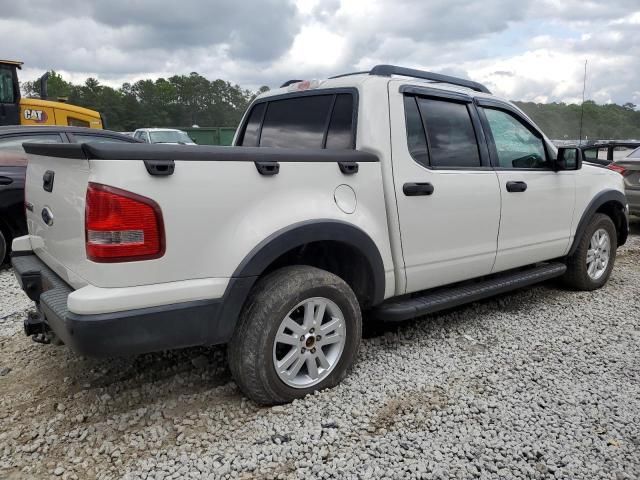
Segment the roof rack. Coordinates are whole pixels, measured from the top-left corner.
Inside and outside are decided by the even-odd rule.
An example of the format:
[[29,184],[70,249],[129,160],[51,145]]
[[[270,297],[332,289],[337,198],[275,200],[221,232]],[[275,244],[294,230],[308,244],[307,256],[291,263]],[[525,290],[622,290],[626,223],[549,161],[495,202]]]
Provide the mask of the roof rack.
[[369,75],[387,76],[398,75],[423,79],[435,81],[435,82],[446,83],[458,86],[469,88],[475,91],[490,94],[491,92],[483,85],[477,82],[456,77],[430,72],[390,65],[378,65],[369,70]]
[[[380,76],[385,76],[398,75],[429,80],[440,83],[445,83],[472,89],[474,91],[491,94],[490,90],[482,84],[477,82],[456,77],[425,71],[390,65],[382,65],[374,66],[370,71],[360,71],[342,74],[329,77],[329,79],[335,79],[355,75],[366,74]],[[286,87],[294,83],[300,82],[302,80],[290,80],[282,84],[280,88]]]

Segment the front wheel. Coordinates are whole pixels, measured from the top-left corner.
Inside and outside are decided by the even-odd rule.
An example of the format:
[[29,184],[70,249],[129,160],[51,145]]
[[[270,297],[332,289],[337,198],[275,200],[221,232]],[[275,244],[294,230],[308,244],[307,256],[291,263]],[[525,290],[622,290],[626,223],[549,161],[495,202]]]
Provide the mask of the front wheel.
[[340,278],[326,271],[307,266],[294,266],[280,269],[261,279],[251,293],[241,314],[237,328],[228,347],[229,363],[234,378],[241,389],[248,397],[261,404],[277,404],[291,401],[314,391],[334,386],[344,378],[355,360],[360,343],[362,323],[359,304],[351,288]]
[[593,218],[587,227],[574,253],[567,260],[567,271],[563,279],[567,285],[578,290],[594,290],[603,286],[607,281],[613,268],[615,260],[617,243],[617,232],[611,218],[606,215],[598,213]]

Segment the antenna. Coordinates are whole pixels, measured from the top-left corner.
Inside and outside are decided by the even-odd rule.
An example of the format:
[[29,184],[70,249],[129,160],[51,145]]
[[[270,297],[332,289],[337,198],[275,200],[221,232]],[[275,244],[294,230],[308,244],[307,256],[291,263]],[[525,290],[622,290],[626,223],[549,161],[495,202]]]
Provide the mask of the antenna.
[[587,64],[587,60],[585,59],[584,71],[583,82],[582,101],[581,110],[580,122],[579,133],[579,145],[583,144],[582,143],[582,134],[583,122],[584,110],[585,92],[586,86]]

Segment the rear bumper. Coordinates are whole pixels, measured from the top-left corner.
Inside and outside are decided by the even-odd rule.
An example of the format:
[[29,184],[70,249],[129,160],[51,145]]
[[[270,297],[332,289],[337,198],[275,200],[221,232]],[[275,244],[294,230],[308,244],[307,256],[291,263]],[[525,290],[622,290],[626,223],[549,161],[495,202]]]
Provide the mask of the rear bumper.
[[250,287],[242,278],[231,283],[225,298],[184,302],[160,306],[108,313],[82,315],[68,311],[67,300],[73,289],[39,259],[35,254],[21,252],[11,258],[15,275],[22,288],[36,305],[51,330],[63,341],[79,353],[88,356],[115,356],[136,354],[201,345],[208,345],[227,342],[232,334],[239,309],[234,299]]

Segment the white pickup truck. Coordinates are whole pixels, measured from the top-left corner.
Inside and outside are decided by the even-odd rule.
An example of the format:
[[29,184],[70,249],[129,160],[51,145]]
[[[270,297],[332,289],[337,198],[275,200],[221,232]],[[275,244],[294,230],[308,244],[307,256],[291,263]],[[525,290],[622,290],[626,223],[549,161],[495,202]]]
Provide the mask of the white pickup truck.
[[400,321],[560,276],[568,286],[586,291],[602,287],[614,266],[616,248],[625,242],[628,232],[628,214],[621,175],[606,169],[583,165],[580,149],[555,148],[534,123],[511,103],[495,98],[483,85],[467,80],[382,64],[365,73],[343,75],[323,81],[292,81],[255,99],[245,114],[232,147],[104,144],[56,145],[24,144],[30,156],[26,184],[26,207],[29,235],[14,240],[12,262],[18,281],[37,307],[25,321],[25,332],[43,342],[58,339],[85,355],[125,355],[191,346],[227,343],[230,368],[243,393],[261,404],[281,403],[339,383],[357,358],[363,318]]

